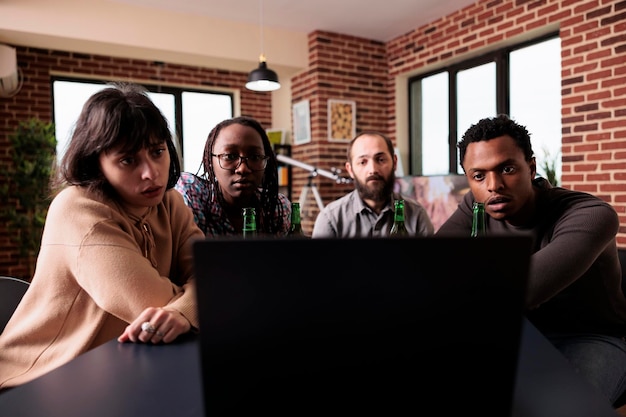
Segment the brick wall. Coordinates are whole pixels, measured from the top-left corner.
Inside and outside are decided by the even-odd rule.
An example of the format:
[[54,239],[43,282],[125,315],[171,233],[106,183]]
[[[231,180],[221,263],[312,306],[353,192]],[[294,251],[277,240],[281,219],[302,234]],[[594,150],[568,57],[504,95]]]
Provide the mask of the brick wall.
[[[311,143],[294,146],[292,150],[293,157],[319,168],[330,171],[334,167],[342,170],[341,175],[346,176],[345,166],[347,142],[328,141],[328,117],[327,104],[329,99],[348,100],[356,102],[356,132],[371,129],[386,132],[389,120],[388,112],[390,96],[387,87],[388,76],[386,58],[386,51],[384,43],[331,33],[318,31],[309,34],[309,70],[292,79],[292,100],[294,104],[306,98],[310,101],[311,123]],[[318,187],[324,205],[353,189],[352,185],[340,184],[326,177],[317,176],[311,182]],[[310,234],[315,219],[319,211],[311,191],[301,209],[302,226],[306,234]],[[308,182],[309,172],[298,168],[293,168],[293,199],[297,200],[303,186]]]
[[[4,161],[10,160],[9,136],[16,128],[19,122],[35,116],[45,121],[52,121],[52,99],[50,73],[54,73],[85,78],[93,77],[106,80],[128,80],[150,82],[160,82],[164,84],[177,85],[241,89],[241,114],[257,118],[264,126],[271,126],[271,94],[252,92],[241,88],[247,80],[247,73],[242,73],[164,63],[160,66],[148,61],[125,59],[22,47],[17,47],[17,61],[24,75],[23,86],[16,96],[9,98],[0,98],[0,158]],[[16,246],[11,240],[6,227],[6,221],[0,219],[0,274],[25,278],[30,278],[26,261],[20,258]]]

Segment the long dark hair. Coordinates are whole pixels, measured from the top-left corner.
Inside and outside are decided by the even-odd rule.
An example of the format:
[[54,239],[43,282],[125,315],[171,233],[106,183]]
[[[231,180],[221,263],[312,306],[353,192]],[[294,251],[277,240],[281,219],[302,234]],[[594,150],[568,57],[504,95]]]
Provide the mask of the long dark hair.
[[[261,232],[267,234],[275,234],[282,230],[283,226],[283,208],[278,198],[278,163],[270,141],[265,130],[259,122],[253,118],[246,116],[240,116],[224,120],[216,125],[210,132],[205,145],[203,157],[203,165],[204,173],[200,174],[215,188],[218,200],[222,205],[226,204],[221,191],[217,183],[214,170],[213,158],[211,157],[216,139],[223,128],[236,124],[253,128],[254,130],[258,132],[262,140],[265,155],[269,156],[262,181],[261,187],[258,197],[257,217],[259,217]],[[274,215],[278,209],[279,216]]]
[[53,187],[57,190],[68,184],[82,186],[94,191],[113,197],[115,193],[100,170],[99,157],[101,153],[120,146],[123,152],[135,153],[145,147],[166,142],[170,157],[170,162],[167,189],[173,188],[180,175],[180,161],[166,119],[147,95],[144,87],[131,83],[112,83],[110,86],[93,94],[85,103],[76,123],[70,141],[59,166]]

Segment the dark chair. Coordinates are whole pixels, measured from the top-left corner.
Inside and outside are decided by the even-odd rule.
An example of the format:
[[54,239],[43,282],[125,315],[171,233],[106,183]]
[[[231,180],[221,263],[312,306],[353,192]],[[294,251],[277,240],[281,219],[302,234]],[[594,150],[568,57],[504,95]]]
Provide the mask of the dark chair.
[[[621,283],[623,292],[626,296],[626,248],[619,248],[618,251],[618,255],[621,266],[622,274],[622,281]],[[626,392],[624,392],[615,402],[613,405],[615,409],[621,408],[626,406]]]
[[622,272],[622,289],[625,295],[626,293],[626,248],[619,248],[618,251],[618,255],[621,266]]
[[29,282],[24,280],[12,277],[0,276],[0,333],[2,333],[7,323],[11,317],[15,309],[21,300],[29,285]]

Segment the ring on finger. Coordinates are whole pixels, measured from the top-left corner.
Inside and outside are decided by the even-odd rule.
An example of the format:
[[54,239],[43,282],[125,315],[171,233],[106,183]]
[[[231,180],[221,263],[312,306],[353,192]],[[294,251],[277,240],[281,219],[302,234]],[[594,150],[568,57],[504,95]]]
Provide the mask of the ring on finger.
[[161,338],[162,338],[166,335],[164,333],[157,330],[156,332],[155,330],[155,334]]
[[141,326],[142,331],[144,331],[148,333],[156,333],[157,331],[155,327],[149,322],[143,322]]

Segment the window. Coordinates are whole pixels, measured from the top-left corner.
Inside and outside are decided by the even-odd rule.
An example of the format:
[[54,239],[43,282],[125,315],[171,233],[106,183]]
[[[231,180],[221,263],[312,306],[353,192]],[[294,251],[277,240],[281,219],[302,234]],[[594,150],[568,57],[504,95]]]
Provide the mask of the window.
[[[179,155],[182,161],[181,167],[185,171],[196,173],[200,171],[204,146],[209,132],[216,124],[225,119],[232,117],[234,112],[233,95],[229,93],[143,85],[149,90],[148,95],[163,114],[168,121]],[[73,127],[85,101],[94,93],[106,87],[106,82],[102,81],[70,79],[57,77],[52,79],[53,105],[53,111],[57,142],[57,155],[61,156],[64,152],[72,133]]]
[[540,39],[500,50],[448,67],[409,79],[410,113],[410,175],[434,175],[463,174],[456,145],[466,130],[480,119],[502,113],[508,114],[519,123],[526,126],[531,135],[532,144],[537,160],[539,174],[546,175],[542,168],[547,164],[555,164],[556,178],[560,178],[561,168],[560,154],[561,146],[561,96],[560,39],[557,34],[550,34]]

